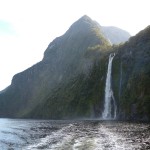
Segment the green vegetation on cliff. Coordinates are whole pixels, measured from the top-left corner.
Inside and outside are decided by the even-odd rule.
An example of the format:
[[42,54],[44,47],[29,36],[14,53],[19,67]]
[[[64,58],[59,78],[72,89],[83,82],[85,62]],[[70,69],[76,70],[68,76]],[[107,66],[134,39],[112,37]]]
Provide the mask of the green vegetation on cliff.
[[[86,83],[92,70],[93,66],[98,62],[101,55],[103,55],[110,46],[109,42],[104,37],[101,32],[100,27],[96,22],[92,20],[87,16],[83,16],[71,26],[65,34],[51,42],[44,54],[44,57],[42,61],[30,68],[18,74],[13,77],[11,86],[3,93],[0,94],[0,116],[5,117],[23,117],[27,116],[31,117],[36,112],[40,115],[35,115],[37,117],[43,116],[43,118],[57,118],[56,114],[62,114],[65,112],[60,112],[59,106],[64,105],[68,106],[75,102],[75,97],[80,95],[80,90],[85,92]],[[63,99],[64,95],[68,93],[68,89],[72,95],[73,99]],[[74,93],[70,91],[70,86],[75,83]],[[75,114],[69,114],[66,116],[71,116],[79,113],[77,112],[71,112]],[[89,49],[95,47],[96,44],[100,46],[96,49]],[[82,110],[78,104],[78,111],[80,112]],[[39,109],[39,106],[42,107],[43,111]],[[82,83],[80,86],[76,83]],[[35,111],[33,110],[40,110],[41,112]],[[67,110],[62,109],[67,113]],[[51,112],[54,112],[52,117]],[[85,79],[82,82],[81,79]],[[54,98],[56,94],[57,98]],[[84,113],[81,114],[84,116]],[[53,104],[53,106],[50,105]]]
[[105,53],[101,56],[99,56],[100,59],[94,64],[91,70],[88,75],[84,74],[81,74],[73,78],[66,84],[61,84],[55,89],[45,98],[45,102],[39,105],[30,113],[25,117],[42,118],[62,119],[73,118],[83,118],[100,117],[101,114],[103,109],[104,88],[103,88],[105,84],[105,76],[107,68],[107,63],[106,65],[108,53]]
[[134,37],[130,38],[130,40],[123,45],[122,45],[116,50],[118,51],[117,55],[114,59],[113,72],[113,83],[114,87],[113,88],[115,91],[115,97],[117,98],[119,107],[119,113],[121,118],[128,119],[145,120],[150,119],[150,26],[147,27],[147,28],[139,33]]

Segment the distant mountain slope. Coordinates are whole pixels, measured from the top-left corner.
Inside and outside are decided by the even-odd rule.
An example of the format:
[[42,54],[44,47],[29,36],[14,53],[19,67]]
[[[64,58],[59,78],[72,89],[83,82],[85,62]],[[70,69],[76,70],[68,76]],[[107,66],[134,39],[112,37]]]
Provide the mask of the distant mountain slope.
[[112,44],[117,44],[126,42],[130,37],[131,35],[126,31],[116,27],[110,26],[107,27],[103,26],[101,28],[103,33],[105,36],[105,38],[109,40]]

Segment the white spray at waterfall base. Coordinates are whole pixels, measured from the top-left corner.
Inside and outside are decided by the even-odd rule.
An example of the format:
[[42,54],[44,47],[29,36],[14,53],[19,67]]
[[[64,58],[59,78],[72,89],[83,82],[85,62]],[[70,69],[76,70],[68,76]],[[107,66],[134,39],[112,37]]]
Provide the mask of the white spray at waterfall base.
[[102,118],[105,119],[111,120],[112,119],[116,119],[117,106],[116,105],[115,99],[113,93],[111,82],[112,76],[111,77],[112,71],[112,62],[115,55],[115,53],[109,55],[109,59],[107,73],[105,87],[105,97],[104,106],[104,110],[102,114]]

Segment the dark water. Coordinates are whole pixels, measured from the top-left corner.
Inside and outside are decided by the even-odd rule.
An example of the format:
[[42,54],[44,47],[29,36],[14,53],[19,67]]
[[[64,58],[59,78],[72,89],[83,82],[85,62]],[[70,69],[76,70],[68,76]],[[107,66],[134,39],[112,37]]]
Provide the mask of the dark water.
[[40,149],[49,150],[131,150],[146,149],[150,149],[150,124],[142,123],[135,123],[119,122],[111,121],[113,122],[105,121],[96,121],[92,120],[86,121],[60,121],[28,120],[6,119],[0,119],[0,150],[11,150],[15,149],[20,150],[36,150]]

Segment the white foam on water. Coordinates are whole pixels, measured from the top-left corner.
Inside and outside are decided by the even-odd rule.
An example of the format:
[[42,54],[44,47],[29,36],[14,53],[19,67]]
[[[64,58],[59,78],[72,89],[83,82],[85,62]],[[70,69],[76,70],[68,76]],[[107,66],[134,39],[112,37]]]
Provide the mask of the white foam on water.
[[[143,128],[139,126],[136,127],[136,126],[128,124],[124,126],[120,123],[109,122],[105,122],[94,126],[82,124],[70,124],[64,127],[57,131],[55,131],[46,137],[41,139],[41,140],[34,144],[27,147],[26,149],[31,150],[43,149],[46,150],[132,150],[141,149],[141,143],[137,141],[140,140],[136,135],[134,135],[134,131],[141,131],[148,127]],[[133,133],[131,135],[135,136],[136,137],[135,141],[136,141],[134,144],[133,137],[130,137],[130,131]],[[148,138],[145,139],[148,140]]]
[[85,137],[86,138],[82,138],[76,139],[74,145],[72,146],[72,150],[79,150],[82,149],[80,150],[84,149],[89,150],[93,150],[95,148],[95,144],[93,138]]
[[53,150],[63,146],[63,144],[70,140],[71,139],[71,135],[67,132],[65,132],[67,129],[72,127],[72,124],[68,124],[70,125],[64,127],[56,132],[54,132],[56,131],[52,132],[52,134],[45,137],[46,138],[41,138],[39,142],[32,145],[29,145],[27,148],[27,150],[31,150],[42,149],[44,148],[44,150],[51,150],[49,149]]
[[109,150],[134,150],[139,148],[140,147],[137,143],[137,145],[130,144],[129,141],[129,140],[121,135],[117,134],[119,133],[114,132],[102,125],[99,129],[99,132],[100,136],[94,139],[95,141],[96,148],[93,150],[106,150],[104,149]]

